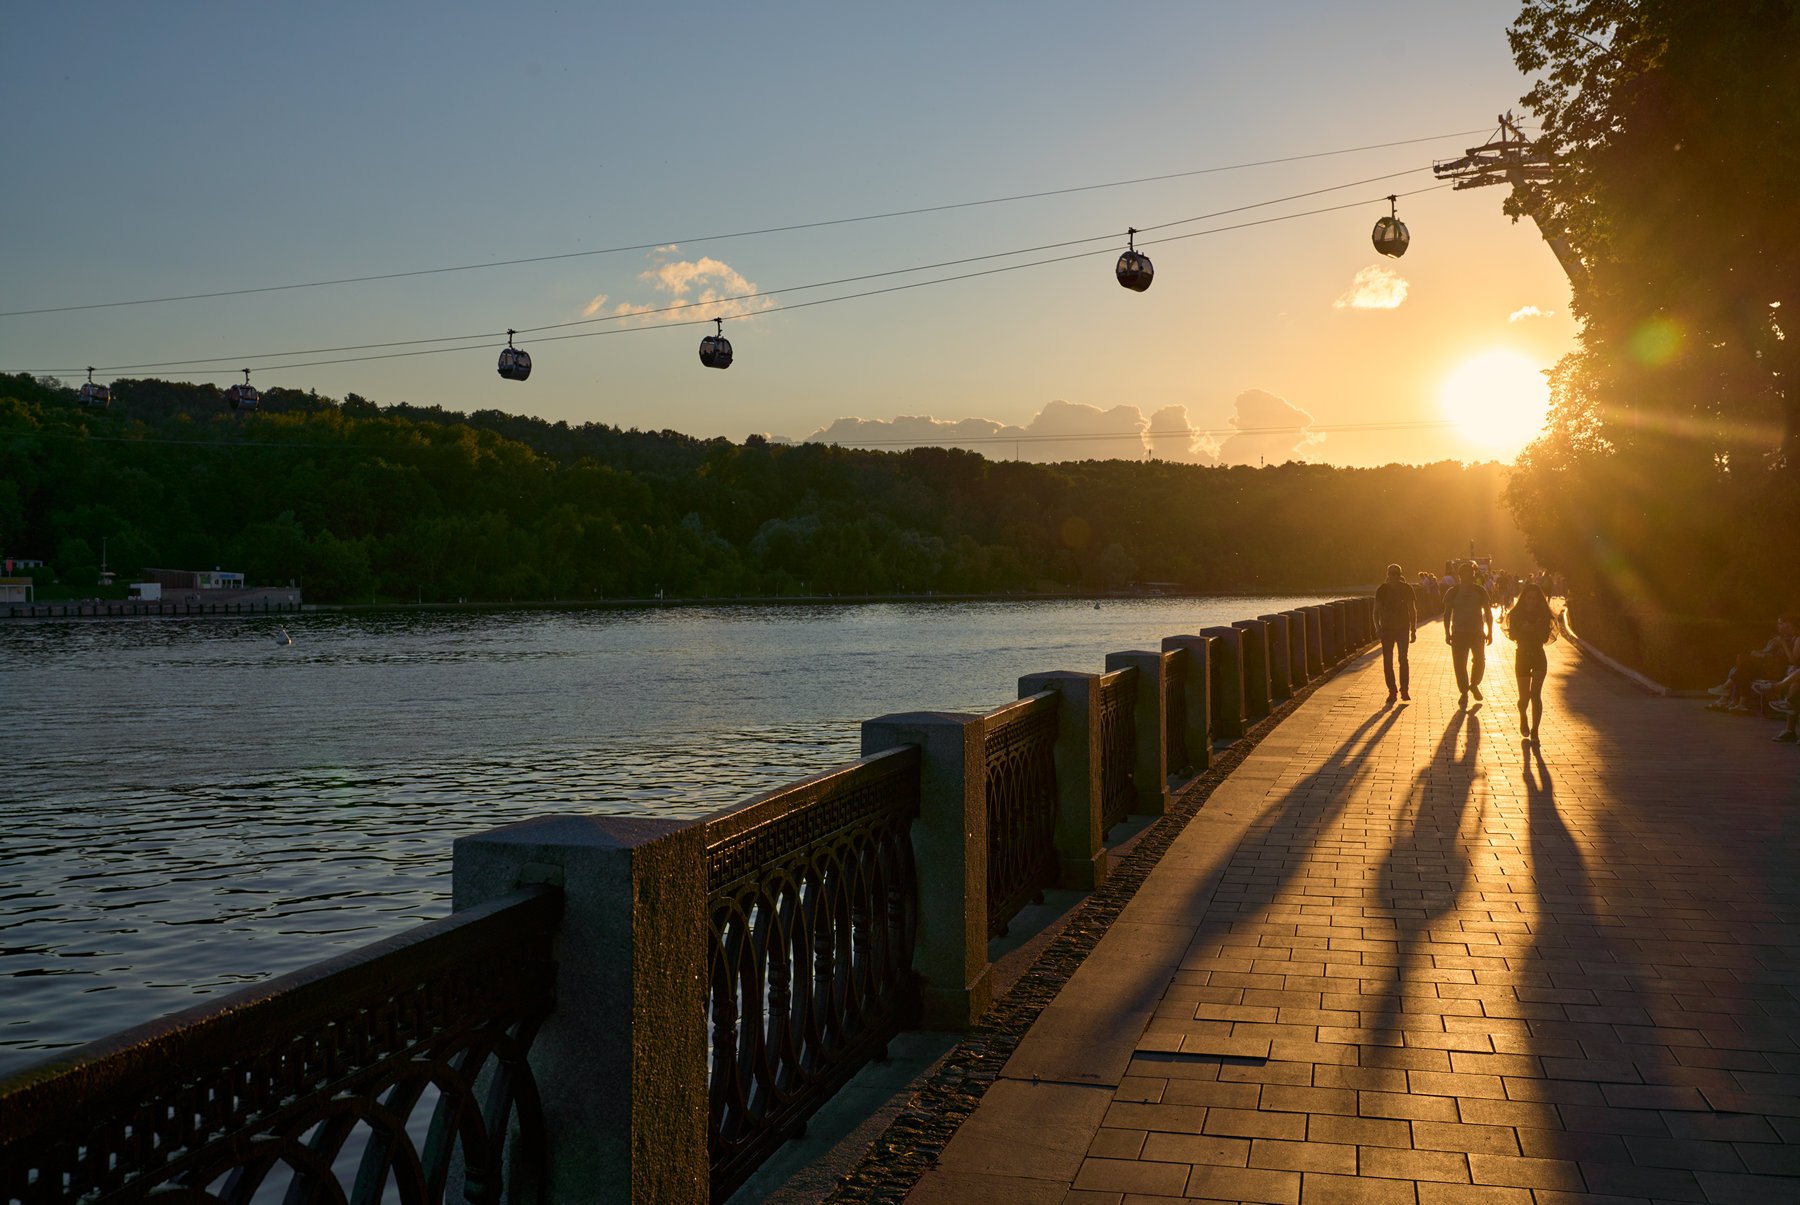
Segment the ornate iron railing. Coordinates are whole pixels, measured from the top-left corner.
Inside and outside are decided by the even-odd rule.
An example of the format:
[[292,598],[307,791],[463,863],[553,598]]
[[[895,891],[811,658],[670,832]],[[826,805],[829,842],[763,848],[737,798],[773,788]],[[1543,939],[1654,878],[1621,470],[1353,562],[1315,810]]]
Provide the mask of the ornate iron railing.
[[1191,658],[1185,650],[1179,650],[1165,659],[1161,687],[1161,710],[1164,726],[1165,762],[1170,774],[1184,773],[1192,768],[1187,743],[1187,676],[1191,671]]
[[1100,715],[1101,828],[1108,831],[1127,818],[1135,801],[1136,723],[1137,668],[1129,667],[1103,675],[1096,684],[1096,702]]
[[1048,690],[986,714],[984,729],[985,794],[988,817],[988,932],[993,937],[1004,933],[1011,919],[1057,878],[1058,859],[1055,847],[1056,773],[1054,757],[1059,695]]
[[252,1202],[441,1202],[457,1169],[469,1202],[500,1202],[503,1165],[518,1185],[541,1184],[546,1132],[527,1053],[552,999],[551,937],[562,909],[560,891],[533,888],[49,1059],[0,1083],[0,1201],[15,1205],[76,1201]]
[[909,828],[919,812],[921,759],[917,746],[903,746],[777,790],[706,820],[711,946],[707,1012],[710,1021],[709,1136],[713,1197],[722,1200],[866,1062],[882,1056],[891,1037],[918,1021],[918,985],[912,967],[918,911],[918,888]]

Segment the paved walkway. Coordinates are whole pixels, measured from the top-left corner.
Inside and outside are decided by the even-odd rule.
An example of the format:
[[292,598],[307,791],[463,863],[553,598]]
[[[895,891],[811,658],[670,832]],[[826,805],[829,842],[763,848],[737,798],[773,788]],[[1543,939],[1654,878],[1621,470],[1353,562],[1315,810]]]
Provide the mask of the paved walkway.
[[1800,1202],[1800,749],[1769,742],[1775,726],[1643,694],[1564,643],[1553,644],[1541,752],[1521,744],[1510,645],[1497,634],[1483,706],[1460,713],[1442,630],[1430,625],[1414,647],[1413,703],[1387,708],[1378,655],[1367,656],[1316,691],[1215,792],[1030,1033],[909,1201],[1141,1203],[1185,1199],[1294,1203],[1383,1202],[1584,1205],[1630,1201]]

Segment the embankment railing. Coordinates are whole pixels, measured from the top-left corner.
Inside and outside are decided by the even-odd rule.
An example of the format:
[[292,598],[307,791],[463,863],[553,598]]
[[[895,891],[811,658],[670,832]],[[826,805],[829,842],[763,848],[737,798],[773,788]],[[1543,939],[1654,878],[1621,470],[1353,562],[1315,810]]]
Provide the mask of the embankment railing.
[[767,794],[705,821],[709,932],[707,1012],[710,1036],[708,1138],[714,1197],[739,1184],[861,1067],[884,1054],[889,1040],[918,1020],[918,991],[912,968],[919,899],[909,831],[919,811],[919,761],[916,749],[897,748]]
[[618,815],[540,817],[456,841],[452,917],[56,1058],[0,1083],[0,1205],[76,1200],[311,1201],[722,1200],[904,1028],[972,1026],[993,1002],[989,943],[1049,886],[1089,891],[1107,877],[1106,832],[1131,815],[1158,815],[1219,748],[1374,638],[1372,599],[1359,596],[1163,639],[1161,649],[1109,653],[1103,673],[1060,671],[1022,677],[1017,700],[984,714],[909,712],[864,722],[862,760],[770,792],[698,822]]
[[539,1181],[548,1138],[528,1054],[538,1025],[551,1008],[550,947],[560,907],[559,893],[541,888],[524,891],[45,1061],[0,1086],[0,1202],[164,1200],[196,1202],[442,1200],[453,1176],[471,1202],[500,1202],[504,1154],[520,1186]]

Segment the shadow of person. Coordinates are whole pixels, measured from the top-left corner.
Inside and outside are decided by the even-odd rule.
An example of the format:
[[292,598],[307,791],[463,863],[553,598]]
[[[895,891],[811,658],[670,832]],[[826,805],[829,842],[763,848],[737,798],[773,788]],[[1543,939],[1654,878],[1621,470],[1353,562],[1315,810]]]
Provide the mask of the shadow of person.
[[1395,838],[1380,866],[1373,912],[1386,917],[1394,934],[1394,975],[1383,991],[1379,1007],[1363,1038],[1378,1063],[1380,1047],[1403,1046],[1405,1000],[1409,987],[1418,987],[1420,995],[1435,996],[1435,990],[1420,986],[1436,975],[1433,958],[1424,948],[1432,944],[1433,926],[1455,911],[1471,880],[1472,862],[1462,831],[1482,773],[1480,766],[1481,725],[1476,711],[1453,712],[1429,764],[1418,770],[1397,823]]

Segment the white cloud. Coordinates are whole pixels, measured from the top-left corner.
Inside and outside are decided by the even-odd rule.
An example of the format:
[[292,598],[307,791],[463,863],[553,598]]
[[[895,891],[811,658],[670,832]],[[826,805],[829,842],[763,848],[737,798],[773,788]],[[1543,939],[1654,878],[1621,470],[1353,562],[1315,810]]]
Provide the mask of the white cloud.
[[1555,315],[1555,310],[1545,311],[1534,305],[1527,305],[1511,313],[1508,319],[1509,323],[1515,323],[1534,318],[1545,318]]
[[1214,464],[1218,462],[1219,444],[1212,436],[1192,425],[1185,406],[1174,404],[1158,409],[1149,418],[1145,438],[1150,456],[1156,459],[1184,463]]
[[1103,410],[1095,406],[1058,400],[1050,403],[1024,426],[979,418],[946,420],[925,416],[898,416],[892,420],[842,418],[806,437],[806,441],[891,450],[922,446],[962,448],[995,460],[1016,459],[1045,462],[1103,459],[1143,459],[1147,455],[1149,422],[1137,406],[1121,405]]
[[1372,265],[1361,270],[1354,276],[1350,289],[1333,302],[1334,308],[1369,309],[1394,309],[1403,303],[1409,290],[1409,283],[1391,268],[1381,265]]
[[721,317],[728,319],[774,308],[774,298],[758,295],[757,286],[731,265],[709,256],[689,261],[671,258],[680,248],[673,244],[656,248],[652,255],[652,266],[639,273],[638,279],[658,294],[657,301],[621,301],[608,308],[610,297],[599,293],[582,308],[582,316],[587,319],[606,312],[619,317],[644,316],[648,321],[693,322],[695,308],[702,308],[706,319]]
[[1097,459],[1157,459],[1171,462],[1207,465],[1224,463],[1277,464],[1301,458],[1325,436],[1310,429],[1313,415],[1266,390],[1250,390],[1238,395],[1223,446],[1212,434],[1194,424],[1185,405],[1173,404],[1156,409],[1148,418],[1138,406],[1120,405],[1108,408],[1057,400],[1022,425],[981,418],[950,420],[923,415],[898,416],[891,420],[844,417],[810,434],[804,441],[885,450],[925,447],[963,448],[994,460],[1019,459],[1043,463]]
[[1314,418],[1310,413],[1283,398],[1263,390],[1253,389],[1239,394],[1235,400],[1235,413],[1229,421],[1234,431],[1218,449],[1218,461],[1225,464],[1277,464],[1303,459],[1309,449],[1324,441],[1324,434],[1310,430]]

